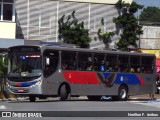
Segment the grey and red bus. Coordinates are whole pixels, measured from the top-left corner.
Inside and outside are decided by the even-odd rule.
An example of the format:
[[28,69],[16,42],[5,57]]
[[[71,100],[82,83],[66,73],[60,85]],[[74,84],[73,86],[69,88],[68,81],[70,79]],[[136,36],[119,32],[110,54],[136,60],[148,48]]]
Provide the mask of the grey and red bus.
[[132,95],[147,94],[152,93],[156,91],[156,82],[155,55],[135,52],[128,52],[105,50],[99,50],[89,49],[75,48],[61,47],[49,46],[45,45],[39,46],[24,45],[22,46],[14,46],[9,48],[8,55],[8,72],[6,80],[7,91],[12,94],[29,96],[30,101],[34,102],[38,96],[38,98],[46,98],[50,96],[58,97],[62,100],[66,100],[70,96],[87,96],[89,100],[100,100],[102,96],[112,96],[112,99],[119,100],[127,100],[128,96]]

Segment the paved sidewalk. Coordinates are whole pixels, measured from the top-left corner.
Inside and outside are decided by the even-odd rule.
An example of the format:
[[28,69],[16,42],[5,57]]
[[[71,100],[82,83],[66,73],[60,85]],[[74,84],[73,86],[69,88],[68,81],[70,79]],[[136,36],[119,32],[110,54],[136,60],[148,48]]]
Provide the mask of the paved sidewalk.
[[[149,100],[150,99],[150,95],[148,94],[143,94],[145,95],[139,95],[131,96],[130,95],[129,100]],[[160,94],[154,94],[154,98],[156,99],[160,99]]]

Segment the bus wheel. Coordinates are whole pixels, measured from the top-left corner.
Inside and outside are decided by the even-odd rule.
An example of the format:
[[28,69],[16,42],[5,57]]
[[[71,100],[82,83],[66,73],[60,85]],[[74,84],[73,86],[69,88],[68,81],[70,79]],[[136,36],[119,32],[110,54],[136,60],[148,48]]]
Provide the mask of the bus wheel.
[[30,103],[31,102],[35,102],[36,101],[36,97],[34,96],[29,96]]
[[120,86],[119,90],[118,91],[118,100],[123,101],[127,100],[128,96],[128,90],[126,86]]
[[103,96],[87,96],[90,101],[96,101],[101,100],[101,97]]
[[68,94],[67,90],[66,85],[62,85],[60,88],[59,97],[60,95],[60,100],[63,101],[67,99],[68,98]]

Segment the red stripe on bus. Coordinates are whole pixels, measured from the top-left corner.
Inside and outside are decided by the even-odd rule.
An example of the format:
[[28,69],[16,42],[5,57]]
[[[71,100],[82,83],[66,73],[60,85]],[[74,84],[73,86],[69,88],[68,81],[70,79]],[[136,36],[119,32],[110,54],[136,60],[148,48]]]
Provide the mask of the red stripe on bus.
[[139,75],[135,75],[137,76],[139,80],[141,85],[144,85],[144,81]]
[[99,80],[98,80],[95,72],[83,72],[69,71],[63,71],[64,78],[70,83],[75,84],[100,84]]

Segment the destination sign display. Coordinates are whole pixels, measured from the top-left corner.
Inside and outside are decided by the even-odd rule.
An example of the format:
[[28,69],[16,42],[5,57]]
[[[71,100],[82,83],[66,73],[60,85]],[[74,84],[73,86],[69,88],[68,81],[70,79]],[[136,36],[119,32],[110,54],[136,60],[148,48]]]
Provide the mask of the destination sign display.
[[25,53],[36,52],[40,52],[40,48],[35,46],[31,47],[33,46],[26,46],[22,47],[21,45],[21,47],[19,46],[17,47],[13,47],[9,49],[9,52],[16,53]]

